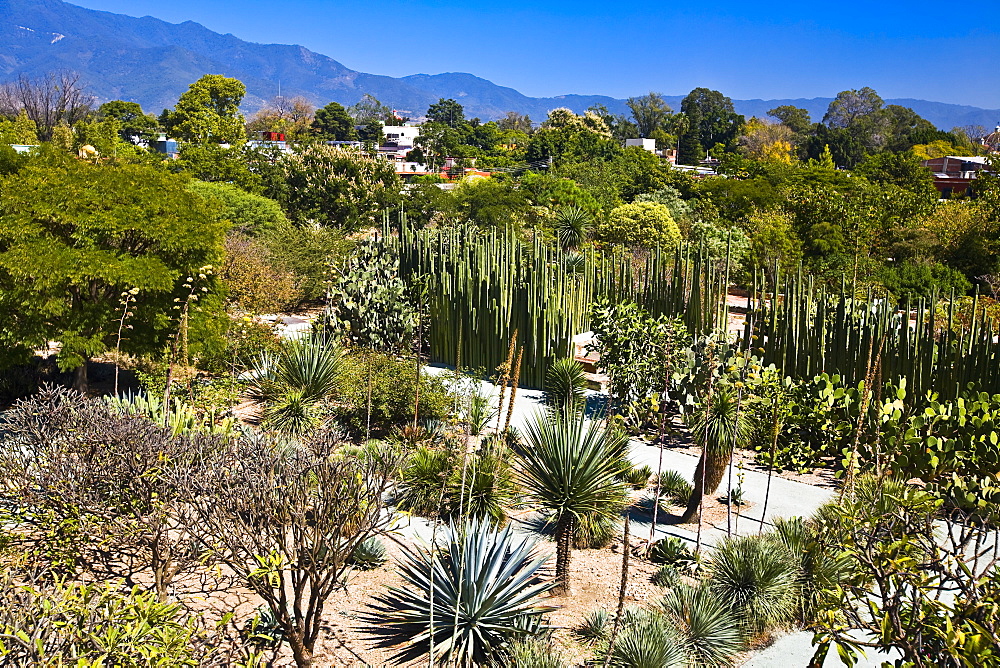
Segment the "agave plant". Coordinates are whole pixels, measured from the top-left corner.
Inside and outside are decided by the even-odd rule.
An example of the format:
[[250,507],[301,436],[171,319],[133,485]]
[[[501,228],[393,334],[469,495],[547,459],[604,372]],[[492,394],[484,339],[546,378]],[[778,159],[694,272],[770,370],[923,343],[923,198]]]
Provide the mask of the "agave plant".
[[668,536],[656,541],[650,546],[648,558],[654,563],[664,564],[683,569],[690,569],[697,563],[697,559],[688,546],[682,539],[674,536]]
[[576,526],[581,516],[598,513],[614,515],[624,487],[616,478],[622,471],[622,462],[627,452],[628,439],[620,432],[580,416],[565,413],[539,412],[527,424],[523,433],[524,443],[518,443],[518,477],[526,499],[553,513],[556,521],[555,535],[557,546],[556,574],[557,582],[555,593],[567,594],[570,586],[569,566]]
[[689,522],[694,517],[705,495],[714,493],[722,481],[734,449],[738,443],[747,439],[750,433],[750,425],[746,410],[741,410],[739,397],[730,387],[719,387],[699,412],[695,414],[692,425],[694,438],[702,447],[702,454],[697,465],[693,483],[694,488],[681,522]]
[[349,560],[352,565],[361,570],[372,570],[377,568],[384,564],[388,559],[386,546],[379,538],[372,536],[357,545],[351,555]]
[[755,634],[789,620],[795,611],[798,594],[796,565],[789,557],[787,552],[776,545],[772,537],[766,536],[748,536],[725,539],[716,547],[708,567],[710,588],[719,599],[726,601],[745,626],[748,633]]
[[731,665],[734,656],[743,649],[743,644],[740,623],[725,601],[721,600],[704,584],[696,586],[681,584],[672,588],[659,603],[659,607],[673,622],[689,664],[695,666],[720,666]]
[[676,586],[681,582],[680,573],[674,565],[664,564],[651,576],[652,583],[660,587],[668,588]]
[[563,358],[555,361],[550,367],[546,375],[545,390],[545,400],[555,411],[564,411],[568,409],[575,411],[583,410],[587,383],[582,365],[573,358]]
[[441,546],[405,548],[400,566],[401,575],[406,584],[389,588],[388,592],[378,595],[370,611],[360,615],[363,631],[378,636],[378,647],[389,647],[407,643],[393,658],[407,661],[431,654],[434,659],[459,665],[484,664],[502,659],[515,641],[539,632],[541,616],[552,609],[538,604],[538,597],[552,587],[552,582],[542,577],[541,569],[547,558],[537,556],[531,540],[515,537],[510,528],[500,529],[489,523],[472,520],[461,526],[451,525]]

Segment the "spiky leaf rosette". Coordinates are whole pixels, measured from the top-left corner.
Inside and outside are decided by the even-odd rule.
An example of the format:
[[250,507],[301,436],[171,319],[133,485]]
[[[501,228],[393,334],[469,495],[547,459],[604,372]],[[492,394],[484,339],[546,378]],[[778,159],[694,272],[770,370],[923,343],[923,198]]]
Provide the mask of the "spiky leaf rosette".
[[393,658],[407,661],[429,654],[432,645],[435,658],[458,665],[483,664],[500,657],[515,640],[530,635],[538,629],[540,616],[554,608],[538,605],[536,599],[553,585],[539,572],[547,557],[536,556],[533,542],[527,539],[516,539],[510,528],[500,530],[487,521],[470,520],[462,527],[450,526],[443,543],[437,549],[419,546],[405,549],[399,569],[406,585],[390,588],[388,592],[377,597],[370,611],[359,616],[365,624],[361,629],[380,637],[378,647],[387,647],[407,643]]

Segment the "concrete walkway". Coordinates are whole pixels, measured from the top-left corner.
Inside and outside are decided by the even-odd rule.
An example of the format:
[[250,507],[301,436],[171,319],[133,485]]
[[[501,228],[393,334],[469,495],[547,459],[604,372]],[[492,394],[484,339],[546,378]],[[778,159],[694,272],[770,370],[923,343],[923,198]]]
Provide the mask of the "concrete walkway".
[[[765,532],[777,517],[809,517],[822,505],[832,499],[835,491],[772,476],[766,512],[766,517],[762,517],[765,496],[767,492],[768,477],[766,473],[743,469],[743,496],[750,507],[741,510],[737,527],[739,535],[757,534],[763,518]],[[689,480],[693,479],[699,457],[664,446],[662,471],[675,470]],[[638,466],[647,465],[656,472],[661,449],[634,438],[631,444],[631,461]],[[703,541],[710,546],[726,534],[726,520],[703,527]],[[662,533],[692,539],[694,534],[671,526],[658,527],[657,536]],[[727,483],[725,478],[716,496],[724,497]],[[736,486],[738,469],[733,469],[733,485]],[[649,524],[649,520],[638,517],[634,521]]]

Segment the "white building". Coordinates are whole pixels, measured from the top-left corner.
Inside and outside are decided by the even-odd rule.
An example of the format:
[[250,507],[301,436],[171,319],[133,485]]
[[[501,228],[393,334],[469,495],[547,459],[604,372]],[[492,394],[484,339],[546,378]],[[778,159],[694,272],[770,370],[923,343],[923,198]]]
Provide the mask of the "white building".
[[420,135],[420,128],[416,126],[383,126],[382,131],[384,137],[383,146],[410,147],[414,147],[414,140]]
[[625,145],[638,147],[650,152],[655,153],[656,151],[656,143],[655,139],[647,138],[637,138],[633,139],[625,139]]

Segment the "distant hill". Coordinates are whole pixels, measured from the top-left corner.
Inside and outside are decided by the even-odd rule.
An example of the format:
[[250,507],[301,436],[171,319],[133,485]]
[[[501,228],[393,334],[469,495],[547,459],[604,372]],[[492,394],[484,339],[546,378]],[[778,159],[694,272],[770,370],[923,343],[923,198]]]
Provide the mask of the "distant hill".
[[[492,120],[511,110],[526,114],[538,122],[555,107],[567,107],[579,113],[598,103],[617,113],[628,113],[624,100],[598,95],[569,95],[545,98],[528,97],[515,90],[466,73],[420,74],[397,78],[353,71],[331,58],[294,45],[248,43],[230,34],[221,35],[193,22],[173,24],[151,17],[138,18],[82,8],[59,0],[0,0],[0,82],[14,80],[20,75],[38,76],[57,69],[79,72],[83,81],[100,100],[123,99],[138,102],[152,114],[173,105],[188,85],[207,72],[240,78],[247,85],[246,111],[254,111],[275,95],[279,79],[283,96],[302,95],[318,106],[333,101],[351,105],[367,93],[416,118],[441,97],[459,99],[468,115]],[[1000,110],[907,99],[886,102],[910,107],[941,128],[972,124],[990,127],[1000,121]],[[815,120],[822,118],[831,97],[794,100],[733,100],[738,113],[761,116],[769,109],[785,103],[807,108]],[[668,103],[677,110],[683,96],[666,96]]]

